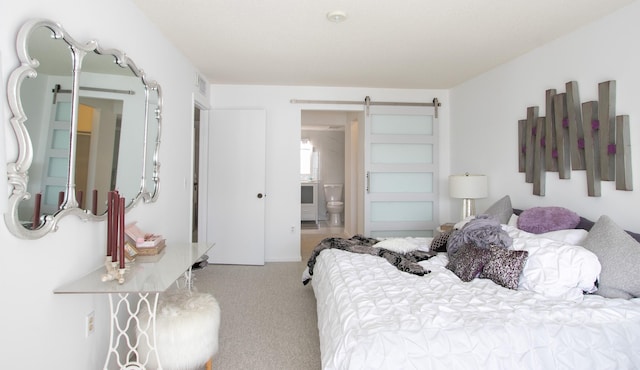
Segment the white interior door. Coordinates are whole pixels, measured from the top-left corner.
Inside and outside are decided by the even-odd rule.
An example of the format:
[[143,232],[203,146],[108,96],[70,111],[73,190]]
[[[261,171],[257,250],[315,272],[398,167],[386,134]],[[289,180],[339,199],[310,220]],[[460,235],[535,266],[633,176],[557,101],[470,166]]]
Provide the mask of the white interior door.
[[208,201],[207,237],[209,242],[215,242],[209,261],[214,263],[231,264],[264,265],[265,171],[265,151],[266,115],[264,110],[212,110],[208,135],[208,178],[207,183]]
[[365,235],[376,237],[432,236],[438,224],[437,159],[437,121],[434,108],[428,107],[391,107],[377,106],[371,108],[365,119],[365,166],[364,217]]

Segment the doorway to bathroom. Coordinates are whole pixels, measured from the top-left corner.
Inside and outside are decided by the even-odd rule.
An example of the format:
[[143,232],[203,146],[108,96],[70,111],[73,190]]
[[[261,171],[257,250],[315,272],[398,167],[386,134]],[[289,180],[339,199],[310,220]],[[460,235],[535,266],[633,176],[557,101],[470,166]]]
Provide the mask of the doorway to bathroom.
[[[356,204],[355,192],[356,188],[354,180],[358,171],[355,150],[357,146],[357,126],[359,112],[349,111],[323,110],[301,110],[300,164],[301,214],[301,233],[304,240],[304,235],[314,235],[318,236],[341,235],[355,232],[357,223],[355,217]],[[342,204],[338,209],[343,209],[337,212],[334,204],[328,208],[324,189],[326,185],[338,185],[342,187],[339,200]]]

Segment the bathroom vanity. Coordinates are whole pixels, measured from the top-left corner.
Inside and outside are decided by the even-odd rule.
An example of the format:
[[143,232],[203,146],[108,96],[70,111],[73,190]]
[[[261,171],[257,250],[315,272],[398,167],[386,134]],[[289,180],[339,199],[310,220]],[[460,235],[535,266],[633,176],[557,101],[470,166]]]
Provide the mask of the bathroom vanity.
[[301,221],[313,221],[318,222],[318,196],[317,192],[318,188],[318,184],[317,181],[306,181],[301,183]]

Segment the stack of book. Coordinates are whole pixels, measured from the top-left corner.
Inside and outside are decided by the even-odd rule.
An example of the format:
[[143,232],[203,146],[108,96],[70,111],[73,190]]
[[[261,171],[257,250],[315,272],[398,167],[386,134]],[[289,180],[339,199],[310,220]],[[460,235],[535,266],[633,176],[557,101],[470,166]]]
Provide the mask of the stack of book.
[[127,236],[136,248],[138,254],[142,256],[147,255],[154,255],[159,253],[165,248],[165,239],[160,235],[143,232],[134,222],[127,225],[125,229]]

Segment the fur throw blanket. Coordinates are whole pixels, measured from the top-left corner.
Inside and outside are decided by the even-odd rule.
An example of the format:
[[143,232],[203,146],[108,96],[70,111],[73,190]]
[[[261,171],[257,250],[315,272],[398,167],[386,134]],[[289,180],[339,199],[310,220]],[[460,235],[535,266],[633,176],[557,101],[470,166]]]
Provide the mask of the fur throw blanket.
[[499,221],[494,218],[487,215],[480,215],[466,223],[461,229],[452,231],[447,242],[447,252],[450,259],[459,249],[459,248],[466,244],[471,244],[481,248],[487,248],[491,245],[507,248],[511,246],[513,241],[506,231],[503,230]]
[[367,254],[384,258],[399,270],[420,276],[430,273],[430,271],[423,268],[418,262],[428,259],[436,255],[436,253],[416,250],[405,253],[401,253],[382,248],[373,247],[379,240],[372,238],[365,237],[361,235],[356,235],[348,239],[337,237],[331,237],[323,239],[313,250],[302,278],[303,284],[306,286],[311,279],[317,256],[325,249],[334,248],[354,253]]

